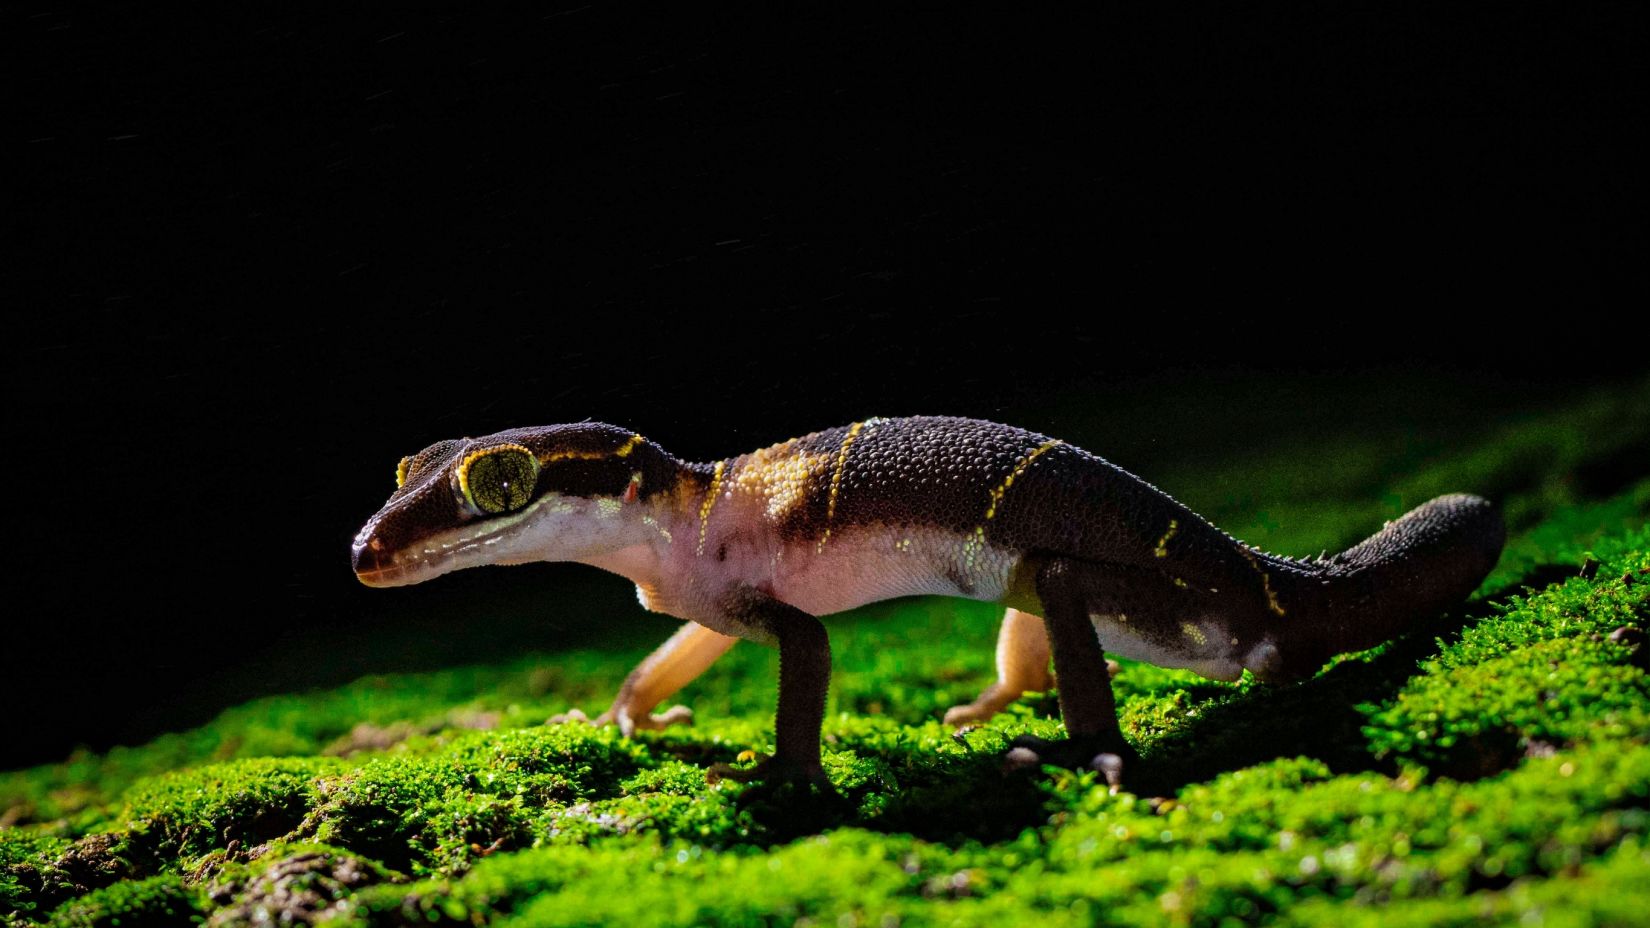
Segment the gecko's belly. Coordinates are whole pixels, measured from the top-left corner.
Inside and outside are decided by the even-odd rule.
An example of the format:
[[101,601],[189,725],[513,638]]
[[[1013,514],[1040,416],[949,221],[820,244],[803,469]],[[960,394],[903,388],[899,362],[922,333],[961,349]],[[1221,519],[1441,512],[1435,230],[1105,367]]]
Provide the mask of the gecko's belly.
[[815,615],[831,614],[876,601],[912,595],[940,595],[999,602],[1006,596],[1013,571],[1019,561],[1018,553],[985,543],[983,539],[932,529],[906,529],[889,525],[835,532],[821,542],[800,542],[781,548],[775,561],[772,589],[777,597]]
[[1090,619],[1094,625],[1102,646],[1107,653],[1164,667],[1190,670],[1210,679],[1232,681],[1240,678],[1245,665],[1239,639],[1230,636],[1223,624],[1206,619],[1182,621],[1172,628],[1155,625],[1142,626],[1137,616],[1133,621],[1127,614],[1090,613]]

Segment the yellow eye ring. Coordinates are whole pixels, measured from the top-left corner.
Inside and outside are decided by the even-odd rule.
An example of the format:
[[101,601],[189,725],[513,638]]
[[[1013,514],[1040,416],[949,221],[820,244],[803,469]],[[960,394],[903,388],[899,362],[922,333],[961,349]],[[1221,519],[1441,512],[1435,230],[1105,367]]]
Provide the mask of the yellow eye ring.
[[460,503],[476,515],[494,515],[521,509],[531,501],[539,469],[539,461],[527,448],[516,444],[505,444],[474,451],[465,456],[453,471]]
[[398,489],[404,486],[407,478],[411,461],[411,456],[404,456],[400,460],[397,466],[396,477],[396,485]]

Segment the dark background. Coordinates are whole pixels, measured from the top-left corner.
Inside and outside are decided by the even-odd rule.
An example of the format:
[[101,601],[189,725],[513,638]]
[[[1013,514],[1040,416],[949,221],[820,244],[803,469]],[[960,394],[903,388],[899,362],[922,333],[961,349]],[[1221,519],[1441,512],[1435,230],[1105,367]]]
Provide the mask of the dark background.
[[[6,6],[6,220],[9,535],[0,767],[39,762],[201,721],[232,700],[380,672],[553,648],[636,618],[623,582],[562,566],[467,572],[412,591],[365,591],[348,573],[348,538],[390,491],[395,460],[438,438],[592,416],[638,429],[686,457],[713,458],[868,415],[932,412],[988,416],[1083,439],[1131,469],[1187,453],[1210,457],[1348,422],[1424,427],[1448,414],[1491,420],[1523,405],[1643,369],[1644,324],[1622,311],[1645,306],[1643,4],[1186,1],[1089,9],[967,11],[950,4],[806,7],[770,17],[701,3],[658,10],[623,3],[383,12],[343,3],[294,3],[164,15],[152,4]],[[544,598],[584,588],[607,607],[584,624],[544,620]]]

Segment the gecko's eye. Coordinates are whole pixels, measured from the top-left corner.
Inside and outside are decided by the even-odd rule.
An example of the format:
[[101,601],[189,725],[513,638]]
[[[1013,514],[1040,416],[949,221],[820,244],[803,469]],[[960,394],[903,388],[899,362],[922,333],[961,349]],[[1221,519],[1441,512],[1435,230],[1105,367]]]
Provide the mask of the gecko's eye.
[[497,514],[521,509],[531,500],[539,468],[537,458],[527,449],[519,445],[502,445],[474,452],[468,455],[458,464],[455,473],[458,491],[464,505],[478,515]]
[[396,485],[398,489],[404,486],[409,472],[409,467],[412,460],[411,456],[404,456],[398,463],[396,475]]

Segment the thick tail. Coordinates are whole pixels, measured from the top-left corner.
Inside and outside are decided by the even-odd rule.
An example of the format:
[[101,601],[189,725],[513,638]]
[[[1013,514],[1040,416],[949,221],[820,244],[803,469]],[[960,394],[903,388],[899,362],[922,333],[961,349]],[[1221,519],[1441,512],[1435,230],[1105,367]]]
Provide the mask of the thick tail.
[[1334,557],[1301,565],[1307,569],[1295,575],[1296,620],[1309,627],[1290,629],[1311,641],[1291,655],[1284,649],[1285,665],[1278,676],[1293,677],[1312,673],[1334,654],[1365,649],[1406,632],[1418,622],[1437,615],[1465,601],[1494,567],[1505,543],[1505,526],[1501,514],[1488,500],[1469,494],[1453,494],[1432,499],[1389,523],[1374,535]]

